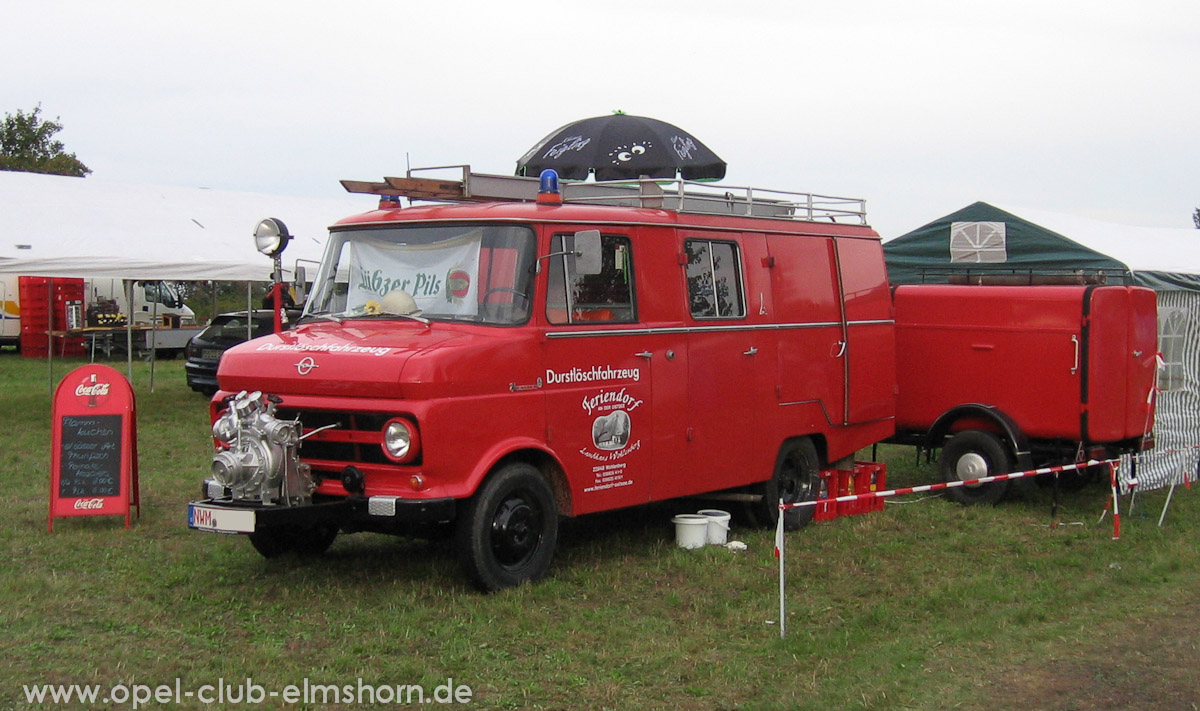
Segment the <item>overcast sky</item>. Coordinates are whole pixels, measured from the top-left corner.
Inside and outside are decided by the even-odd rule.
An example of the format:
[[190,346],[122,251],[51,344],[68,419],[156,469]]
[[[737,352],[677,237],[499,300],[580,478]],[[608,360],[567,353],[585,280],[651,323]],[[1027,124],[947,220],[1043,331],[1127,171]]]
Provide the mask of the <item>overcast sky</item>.
[[885,238],[895,237],[976,200],[1067,212],[1141,225],[1192,227],[1191,213],[1200,203],[1200,4],[1194,0],[1141,0],[1136,3],[1029,1],[730,2],[726,1],[475,2],[164,2],[8,0],[0,17],[0,113],[41,108],[66,127],[57,137],[102,179],[328,197],[341,195],[340,178],[378,179],[413,166],[469,163],[478,172],[512,174],[517,158],[560,124],[617,110],[673,122],[702,140],[729,164],[726,183],[866,198],[870,221]]

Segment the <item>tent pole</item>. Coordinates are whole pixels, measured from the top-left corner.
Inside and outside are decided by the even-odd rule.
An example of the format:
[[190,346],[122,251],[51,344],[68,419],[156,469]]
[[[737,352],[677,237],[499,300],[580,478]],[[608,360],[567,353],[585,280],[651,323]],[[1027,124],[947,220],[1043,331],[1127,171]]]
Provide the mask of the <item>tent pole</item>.
[[152,306],[152,314],[150,335],[150,392],[154,393],[155,379],[156,351],[155,347],[157,328],[157,307],[162,291],[162,281],[156,282],[157,291]]
[[127,369],[129,380],[132,386],[133,381],[132,358],[132,331],[134,316],[134,312],[132,307],[133,301],[133,284],[132,280],[124,280],[124,288],[126,296],[127,322],[126,330],[127,352]]
[[1173,479],[1158,522],[1158,526],[1162,527],[1174,492],[1176,487],[1176,483]]

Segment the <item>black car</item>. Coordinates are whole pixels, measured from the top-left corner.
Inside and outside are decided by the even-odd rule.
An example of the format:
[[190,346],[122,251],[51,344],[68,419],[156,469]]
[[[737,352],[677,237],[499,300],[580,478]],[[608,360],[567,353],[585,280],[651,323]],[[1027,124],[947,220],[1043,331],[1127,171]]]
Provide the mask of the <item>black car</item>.
[[[188,386],[193,390],[209,396],[218,391],[217,370],[221,356],[225,350],[247,340],[272,333],[274,326],[274,313],[269,309],[249,311],[249,331],[246,311],[226,313],[216,316],[206,328],[191,339],[187,344],[185,369]],[[288,322],[293,324],[300,314],[299,310],[294,311],[288,310]]]

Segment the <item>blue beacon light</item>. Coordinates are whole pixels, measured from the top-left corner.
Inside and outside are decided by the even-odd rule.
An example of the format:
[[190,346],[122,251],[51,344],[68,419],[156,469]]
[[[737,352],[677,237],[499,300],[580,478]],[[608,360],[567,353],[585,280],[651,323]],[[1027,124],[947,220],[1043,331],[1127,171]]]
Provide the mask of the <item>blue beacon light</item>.
[[559,189],[558,176],[555,170],[547,168],[540,173],[539,182],[539,189],[537,200],[538,204],[549,204],[556,205],[562,203],[562,195]]

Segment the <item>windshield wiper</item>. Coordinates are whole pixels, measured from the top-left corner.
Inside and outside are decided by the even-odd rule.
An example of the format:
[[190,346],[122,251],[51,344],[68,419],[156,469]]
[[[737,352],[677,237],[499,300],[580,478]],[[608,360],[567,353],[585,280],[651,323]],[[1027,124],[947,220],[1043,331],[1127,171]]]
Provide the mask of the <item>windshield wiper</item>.
[[322,320],[330,320],[340,324],[344,321],[343,317],[338,316],[328,313],[309,313],[301,316],[297,321],[298,324]]

